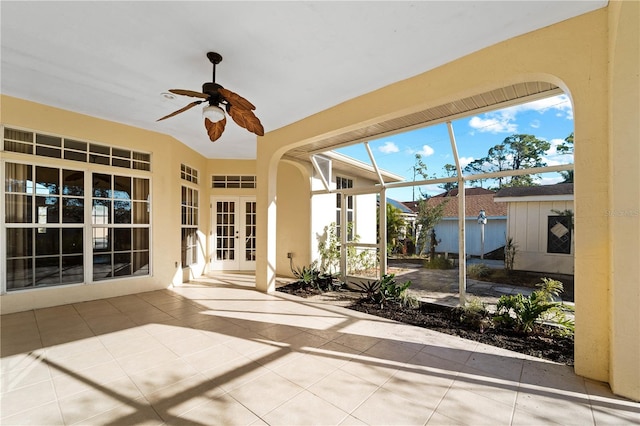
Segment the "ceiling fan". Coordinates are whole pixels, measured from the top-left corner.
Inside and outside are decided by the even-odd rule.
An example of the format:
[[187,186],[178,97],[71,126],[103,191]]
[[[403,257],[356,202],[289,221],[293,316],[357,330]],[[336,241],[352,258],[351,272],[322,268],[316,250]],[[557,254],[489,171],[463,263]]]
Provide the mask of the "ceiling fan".
[[260,121],[253,112],[256,107],[246,99],[216,83],[215,78],[216,65],[222,61],[222,56],[214,52],[208,52],[207,57],[213,65],[213,73],[212,82],[203,83],[202,92],[179,89],[172,89],[168,91],[174,94],[193,97],[202,99],[193,102],[180,109],[157,120],[160,121],[174,116],[205,102],[209,103],[203,109],[204,124],[211,142],[216,141],[223,133],[226,123],[225,111],[238,125],[259,136],[264,136],[264,129]]

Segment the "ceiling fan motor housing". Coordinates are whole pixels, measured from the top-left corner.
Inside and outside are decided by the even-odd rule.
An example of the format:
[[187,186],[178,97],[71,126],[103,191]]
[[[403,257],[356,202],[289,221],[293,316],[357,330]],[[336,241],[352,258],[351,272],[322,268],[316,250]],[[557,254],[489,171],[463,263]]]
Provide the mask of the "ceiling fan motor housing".
[[212,82],[208,82],[203,84],[202,88],[202,92],[209,95],[210,97],[208,100],[210,105],[219,105],[222,101],[221,95],[219,94],[218,89],[223,87],[221,85]]

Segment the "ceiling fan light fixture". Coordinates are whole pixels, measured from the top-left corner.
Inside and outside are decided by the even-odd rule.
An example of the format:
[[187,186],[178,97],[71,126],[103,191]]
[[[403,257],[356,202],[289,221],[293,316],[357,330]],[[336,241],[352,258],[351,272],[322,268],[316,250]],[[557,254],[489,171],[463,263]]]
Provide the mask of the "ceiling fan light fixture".
[[213,122],[217,122],[225,118],[225,112],[220,107],[212,105],[208,105],[203,108],[202,116],[208,119]]

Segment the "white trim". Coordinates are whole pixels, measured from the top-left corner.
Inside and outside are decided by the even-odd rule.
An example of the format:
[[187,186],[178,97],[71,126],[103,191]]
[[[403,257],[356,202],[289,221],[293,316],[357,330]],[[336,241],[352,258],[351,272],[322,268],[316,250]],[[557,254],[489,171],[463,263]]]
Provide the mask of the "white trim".
[[524,196],[502,197],[494,197],[494,202],[529,202],[552,201],[574,201],[574,194],[563,194],[561,195],[546,195]]

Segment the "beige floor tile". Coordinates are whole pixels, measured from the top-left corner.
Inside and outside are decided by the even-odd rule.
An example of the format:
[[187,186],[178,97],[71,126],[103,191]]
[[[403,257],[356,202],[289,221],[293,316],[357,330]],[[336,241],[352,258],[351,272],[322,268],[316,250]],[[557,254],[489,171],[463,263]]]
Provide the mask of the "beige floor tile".
[[96,385],[90,389],[80,392],[59,400],[60,407],[64,420],[65,424],[74,424],[88,419],[117,407],[123,404],[137,407],[141,405],[147,406],[146,400],[140,399],[142,395],[135,385],[127,376],[107,383],[103,385]]
[[450,426],[466,426],[466,423],[459,422],[449,417],[437,412],[435,412],[429,419],[426,424],[430,426],[445,426],[443,425]]
[[510,424],[517,425],[546,424],[640,424],[640,404],[612,395],[608,385],[576,377],[572,368],[428,330],[397,323],[293,297],[263,294],[254,290],[255,277],[225,273],[221,281],[240,284],[233,287],[209,279],[172,289],[0,316],[0,415],[2,424],[151,424],[315,424],[361,425],[366,424]]
[[180,420],[187,424],[211,424],[213,418],[216,425],[223,425],[235,426],[261,424],[261,419],[244,406],[232,398],[226,395],[221,395],[206,402],[180,415]]
[[366,400],[378,389],[377,385],[339,370],[335,371],[318,382],[309,387],[307,390],[327,401],[346,412],[350,413]]
[[213,368],[203,371],[202,374],[226,391],[230,391],[267,374],[273,374],[270,370],[244,356],[231,361]]
[[60,352],[52,353],[47,353],[46,361],[50,363],[52,376],[65,375],[69,371],[76,372],[84,370],[88,368],[100,365],[114,360],[114,358],[110,352],[105,348],[101,348],[93,350],[88,350],[84,353],[80,353],[69,356],[64,356]]
[[53,381],[58,399],[66,398],[74,394],[86,391],[96,387],[98,385],[104,385],[115,380],[126,377],[126,373],[115,360],[98,365],[96,365],[84,370],[77,371],[72,374],[61,374],[53,377]]
[[10,392],[19,388],[35,384],[44,381],[51,380],[51,372],[49,367],[46,363],[42,362],[42,358],[32,358],[30,363],[25,361],[24,368],[2,369],[0,376],[0,393]]
[[451,418],[460,423],[474,425],[506,425],[510,423],[513,412],[513,404],[504,404],[475,393],[462,389],[451,388],[437,407],[436,412],[443,415]]
[[117,361],[125,372],[130,375],[138,374],[146,370],[161,364],[178,359],[178,357],[174,352],[164,347],[149,350],[117,359]]
[[272,370],[275,373],[305,388],[306,388],[317,382],[331,373],[336,370],[335,366],[329,363],[324,362],[321,358],[315,356],[305,355],[296,359],[289,363],[284,364]]
[[518,417],[514,416],[514,421],[522,418],[526,418],[526,413],[528,413],[542,419],[548,419],[548,421],[566,425],[571,424],[577,424],[584,425],[593,424],[593,417],[588,396],[584,395],[575,395],[575,397],[563,397],[563,392],[557,392],[552,389],[546,390],[538,388],[530,390],[521,385],[516,401],[516,406]]
[[183,414],[199,406],[207,403],[212,400],[223,396],[226,392],[202,375],[197,375],[172,384],[172,385],[158,389],[154,392],[146,396],[146,398],[154,409],[163,419],[171,424],[181,424],[176,419]]
[[103,342],[104,345],[109,352],[117,359],[133,355],[151,350],[156,350],[165,348],[155,337],[148,335],[142,335],[134,339],[130,339],[126,340],[126,344],[122,344],[122,341],[116,340],[112,342]]
[[[379,389],[350,414],[367,424],[376,425],[424,425],[433,412],[433,409],[418,404],[412,403],[396,394],[385,389]],[[398,409],[390,409],[390,407],[398,407]]]
[[299,328],[285,325],[272,325],[268,327],[256,331],[259,335],[267,339],[276,341],[281,342],[291,338],[301,333],[303,331]]
[[406,399],[415,403],[422,404],[435,409],[453,384],[455,379],[452,375],[442,373],[438,371],[425,368],[407,367],[398,370],[389,380],[382,385],[383,388],[392,392]]
[[466,362],[466,366],[463,372],[472,371],[476,374],[483,374],[489,377],[501,378],[506,380],[519,381],[522,374],[523,364],[524,360],[506,356],[474,352]]
[[145,396],[153,392],[158,389],[170,386],[175,383],[189,378],[195,376],[200,376],[197,370],[181,359],[177,359],[161,364],[146,370],[139,374],[130,375],[131,379]]
[[349,415],[340,423],[340,426],[366,426],[367,424],[360,420],[354,417]]
[[29,409],[13,416],[5,417],[3,416],[0,423],[5,426],[17,426],[32,425],[36,426],[49,425],[63,425],[63,420],[57,401],[55,401]]
[[342,334],[342,335],[331,341],[356,350],[362,352],[366,351],[381,341],[379,338],[372,337],[364,335],[352,334]]
[[112,425],[123,425],[156,426],[165,425],[165,423],[158,415],[152,407],[147,404],[144,398],[139,398],[128,404],[121,404],[117,405],[113,408],[79,422],[75,424],[79,426]]
[[289,400],[299,393],[303,391],[303,388],[271,372],[269,372],[261,376],[230,391],[229,395],[260,417],[271,411],[285,402]]
[[218,367],[234,360],[240,360],[241,363],[247,363],[249,359],[246,359],[238,352],[230,348],[223,345],[216,345],[200,351],[183,356],[182,359],[188,363],[199,372],[201,372]]
[[285,426],[292,425],[336,425],[341,423],[348,415],[348,413],[312,393],[307,391],[303,391],[281,405],[264,416],[263,419],[270,425],[281,425]]
[[363,356],[357,356],[347,363],[339,367],[341,371],[346,372],[354,376],[359,377],[372,383],[378,386],[382,385],[397,372],[401,365],[400,364]]
[[33,409],[55,401],[56,397],[55,391],[51,380],[46,380],[30,385],[21,387],[3,392],[0,401],[0,415],[2,419],[12,416],[18,413]]

